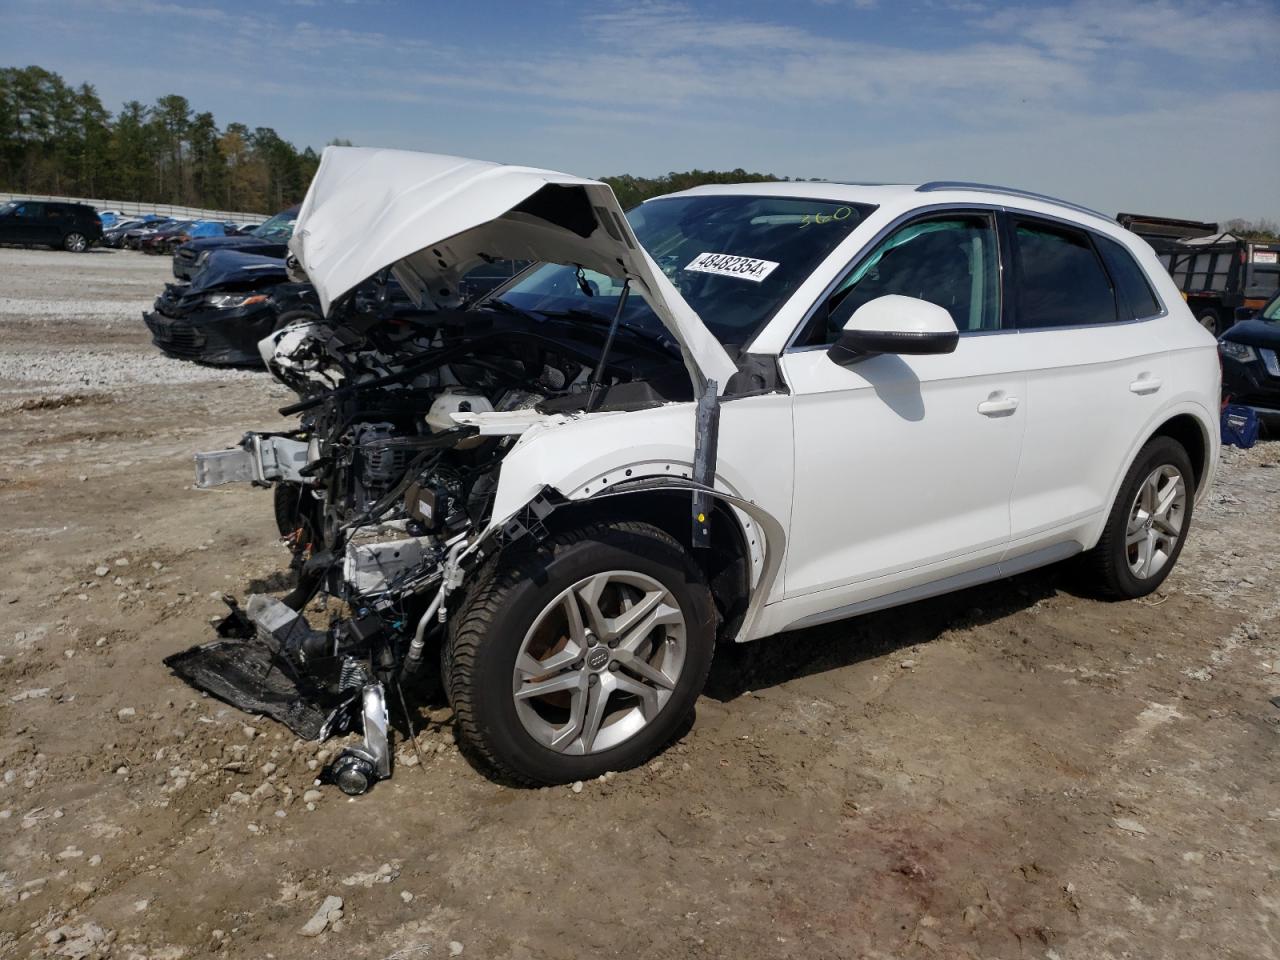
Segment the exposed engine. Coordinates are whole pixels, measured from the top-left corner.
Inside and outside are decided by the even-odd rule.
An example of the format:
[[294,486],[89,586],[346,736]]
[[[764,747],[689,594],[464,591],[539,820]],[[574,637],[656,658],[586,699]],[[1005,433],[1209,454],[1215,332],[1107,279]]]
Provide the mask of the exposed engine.
[[[274,333],[260,344],[268,369],[301,398],[280,413],[299,416],[298,428],[283,434],[247,433],[239,449],[197,456],[198,486],[241,480],[274,485],[276,523],[292,551],[298,586],[283,599],[255,595],[244,610],[235,605],[218,632],[228,640],[182,653],[168,662],[181,676],[239,706],[274,716],[304,736],[323,736],[356,723],[361,709],[365,731],[385,726],[385,691],[422,666],[448,615],[448,596],[487,554],[475,535],[489,523],[503,457],[519,439],[520,423],[484,431],[469,419],[477,415],[571,415],[585,411],[629,409],[691,398],[690,382],[677,348],[650,338],[616,338],[617,329],[581,318],[538,318],[506,308],[428,312],[386,308],[387,298],[353,298],[322,322],[299,323]],[[358,793],[387,773],[387,758],[370,749],[345,754],[330,773],[344,790]],[[327,629],[312,628],[299,612],[321,594],[348,604],[350,616],[333,618]],[[253,650],[235,640],[256,640]]]

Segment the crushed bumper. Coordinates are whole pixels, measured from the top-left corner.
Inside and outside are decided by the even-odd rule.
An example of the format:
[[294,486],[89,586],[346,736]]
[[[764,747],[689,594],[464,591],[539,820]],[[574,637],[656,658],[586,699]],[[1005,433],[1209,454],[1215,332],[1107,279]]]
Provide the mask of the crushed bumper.
[[216,365],[261,367],[262,360],[257,347],[258,341],[271,332],[276,317],[272,309],[257,309],[247,313],[237,310],[221,312],[214,316],[204,313],[183,317],[172,317],[157,311],[143,312],[143,319],[151,333],[154,345],[167,355],[180,359]]
[[363,743],[345,748],[321,776],[350,795],[365,793],[374,782],[391,776],[391,753],[385,685],[372,677],[369,666],[356,657],[341,653],[333,635],[312,629],[303,616],[272,597],[254,595],[244,610],[228,598],[231,611],[216,627],[219,639],[167,657],[163,663],[189,685],[247,713],[269,717],[287,726],[299,738],[322,741],[335,734],[358,730],[363,733]]

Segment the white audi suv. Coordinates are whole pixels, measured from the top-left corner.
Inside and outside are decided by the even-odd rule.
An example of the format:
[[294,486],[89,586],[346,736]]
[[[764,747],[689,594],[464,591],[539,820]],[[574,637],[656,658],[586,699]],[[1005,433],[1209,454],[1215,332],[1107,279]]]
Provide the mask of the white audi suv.
[[[262,343],[269,369],[298,392],[296,432],[248,435],[240,448],[197,458],[201,486],[238,478],[276,485],[276,517],[296,551],[300,586],[286,598],[255,597],[224,622],[222,640],[171,659],[176,671],[224,697],[321,736],[363,716],[366,744],[340,758],[333,777],[353,793],[388,773],[387,694],[436,661],[469,753],[507,779],[533,784],[580,780],[642,762],[672,737],[702,689],[716,643],[744,642],[989,581],[1080,555],[1101,596],[1130,599],[1152,592],[1170,574],[1215,471],[1220,373],[1214,339],[1197,322],[1149,246],[1105,215],[1045,196],[979,184],[874,185],[802,182],[707,186],[651,200],[624,214],[606,184],[549,171],[398,151],[330,148],[302,207],[290,249],[318,292],[327,319],[283,329]],[[266,645],[318,694],[310,726],[224,666],[230,644],[240,659]],[[457,294],[465,271],[498,259],[534,265],[476,303]],[[347,603],[350,617],[313,629],[297,611],[320,592]],[[419,310],[378,309],[392,286]]]

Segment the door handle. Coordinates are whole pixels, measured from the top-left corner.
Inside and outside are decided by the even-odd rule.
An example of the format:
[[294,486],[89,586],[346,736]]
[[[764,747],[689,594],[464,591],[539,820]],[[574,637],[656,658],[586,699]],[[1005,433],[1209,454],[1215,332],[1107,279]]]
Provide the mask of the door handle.
[[998,394],[994,394],[977,405],[977,411],[981,414],[987,416],[999,416],[1012,413],[1017,409],[1019,402],[1018,398],[1005,396]]
[[1152,394],[1158,391],[1162,385],[1162,379],[1152,377],[1144,373],[1129,384],[1129,391],[1138,395],[1145,395]]

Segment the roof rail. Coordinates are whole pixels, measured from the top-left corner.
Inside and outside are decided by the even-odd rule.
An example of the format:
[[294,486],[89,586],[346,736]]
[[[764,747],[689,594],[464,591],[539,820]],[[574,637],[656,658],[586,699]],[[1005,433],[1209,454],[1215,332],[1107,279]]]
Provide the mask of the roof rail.
[[1054,204],[1082,213],[1097,217],[1114,224],[1116,220],[1103,213],[1073,202],[1034,192],[995,185],[960,181],[932,181],[920,185],[916,188],[916,192],[932,192],[944,190],[968,190],[1036,200]]

